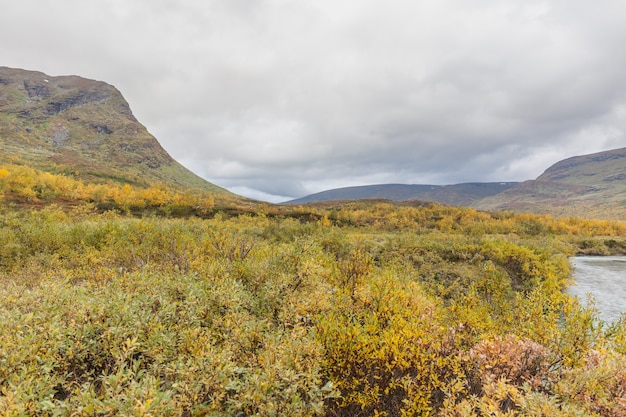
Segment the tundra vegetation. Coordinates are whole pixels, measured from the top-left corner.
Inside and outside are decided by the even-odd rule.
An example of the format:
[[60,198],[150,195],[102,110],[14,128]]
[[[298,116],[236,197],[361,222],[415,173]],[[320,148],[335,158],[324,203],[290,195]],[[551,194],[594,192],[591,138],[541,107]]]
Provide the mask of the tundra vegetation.
[[67,175],[45,173],[25,166],[0,166],[0,409],[2,415],[79,416],[151,415],[156,416],[612,416],[626,416],[626,320],[607,325],[598,320],[596,313],[562,291],[571,283],[568,257],[577,253],[602,254],[626,252],[626,223],[445,207],[437,204],[394,204],[382,201],[334,203],[297,207],[227,205],[201,193],[180,194],[160,185],[141,189],[113,184],[87,185]]

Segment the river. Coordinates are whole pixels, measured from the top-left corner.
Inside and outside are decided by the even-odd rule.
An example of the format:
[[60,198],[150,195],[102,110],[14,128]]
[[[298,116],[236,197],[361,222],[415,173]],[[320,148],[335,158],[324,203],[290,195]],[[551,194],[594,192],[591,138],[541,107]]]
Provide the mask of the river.
[[626,256],[581,256],[570,258],[573,266],[573,277],[575,284],[568,289],[569,293],[579,297],[585,306],[587,302],[587,294],[591,294],[599,314],[599,318],[608,323],[616,321],[620,317],[621,313],[626,311]]

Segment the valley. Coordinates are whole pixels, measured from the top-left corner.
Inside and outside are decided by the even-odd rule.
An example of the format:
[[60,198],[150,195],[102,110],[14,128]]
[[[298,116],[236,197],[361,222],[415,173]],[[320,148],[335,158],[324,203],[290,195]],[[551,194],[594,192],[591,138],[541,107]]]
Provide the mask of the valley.
[[[566,290],[572,285],[572,256],[626,255],[626,223],[617,218],[621,178],[618,151],[572,160],[554,167],[534,183],[449,186],[458,205],[477,193],[496,207],[503,195],[519,204],[490,210],[416,199],[364,199],[275,205],[243,198],[199,178],[174,161],[133,117],[129,107],[114,87],[78,78],[48,77],[43,74],[1,68],[0,73],[0,363],[0,410],[3,415],[306,416],[383,416],[580,415],[617,416],[626,414],[626,321],[623,316],[609,324]],[[515,199],[523,189],[542,189],[546,196],[554,194],[555,184],[571,192],[566,207],[605,210],[610,216],[553,215],[534,205],[529,195]],[[583,205],[604,191],[592,187],[601,180],[615,197]],[[405,196],[408,188],[396,185],[396,195]]]

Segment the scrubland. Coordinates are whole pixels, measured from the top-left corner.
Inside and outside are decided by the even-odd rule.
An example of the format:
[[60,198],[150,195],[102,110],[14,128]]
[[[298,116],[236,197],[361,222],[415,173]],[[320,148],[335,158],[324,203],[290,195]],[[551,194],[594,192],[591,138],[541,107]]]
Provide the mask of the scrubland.
[[37,183],[8,186],[12,167],[0,172],[3,203],[0,220],[0,411],[3,415],[152,416],[618,416],[626,415],[626,321],[607,325],[563,291],[571,281],[568,257],[577,253],[599,254],[624,253],[626,223],[509,213],[488,213],[433,204],[395,204],[371,201],[284,208],[260,205],[247,210],[223,211],[205,199],[179,198],[158,187],[148,194],[106,188],[67,197],[77,183],[60,192]]

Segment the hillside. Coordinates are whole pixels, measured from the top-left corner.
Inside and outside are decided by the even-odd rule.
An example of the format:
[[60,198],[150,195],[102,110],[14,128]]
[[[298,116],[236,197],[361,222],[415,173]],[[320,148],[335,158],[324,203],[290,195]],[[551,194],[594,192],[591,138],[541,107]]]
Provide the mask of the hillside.
[[349,187],[329,190],[288,201],[287,204],[303,204],[322,201],[343,200],[378,199],[386,199],[396,201],[421,200],[438,202],[442,204],[458,206],[470,206],[477,200],[505,191],[516,184],[511,182],[503,182],[499,183],[468,183],[449,185],[423,185],[387,184]]
[[340,200],[385,199],[396,201],[420,200],[437,202],[445,205],[474,207],[482,210],[527,212],[565,216],[574,216],[604,219],[622,219],[626,217],[626,147],[592,154],[572,157],[559,162],[550,167],[536,179],[522,182],[468,183],[449,185],[420,185],[386,184],[340,188],[325,191],[286,202],[288,204],[305,204],[314,202]]
[[108,84],[75,76],[64,76],[54,77],[38,72],[0,67],[0,163],[26,164],[34,168],[54,173],[68,175],[86,182],[124,184],[145,187],[158,183],[179,190],[194,188],[217,193],[231,194],[225,190],[200,178],[174,160],[159,143],[133,115],[129,105],[117,89]]
[[576,216],[615,219],[620,219],[626,217],[626,147],[597,153],[569,158],[554,164],[535,180],[524,182],[500,194],[489,197],[476,203],[476,207],[483,209],[524,211],[564,216]]

